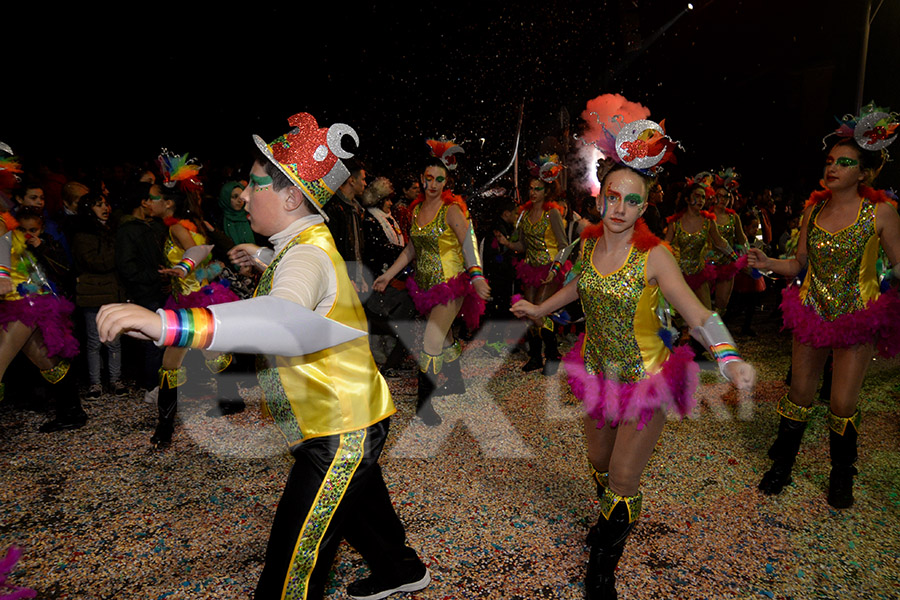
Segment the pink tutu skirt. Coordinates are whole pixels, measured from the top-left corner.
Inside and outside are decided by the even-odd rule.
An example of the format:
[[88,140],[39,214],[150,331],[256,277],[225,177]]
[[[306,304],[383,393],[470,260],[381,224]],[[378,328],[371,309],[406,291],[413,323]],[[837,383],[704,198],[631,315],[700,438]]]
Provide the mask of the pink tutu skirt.
[[740,256],[737,260],[725,263],[721,263],[717,264],[707,263],[707,266],[711,264],[715,270],[714,275],[711,280],[716,281],[721,281],[734,279],[738,273],[746,267],[748,262],[748,258],[746,254]]
[[481,317],[485,311],[485,302],[476,292],[467,272],[463,271],[447,281],[433,286],[426,290],[420,290],[413,277],[408,277],[406,283],[408,291],[418,312],[423,315],[427,315],[434,306],[441,304],[445,305],[457,298],[464,297],[460,313],[469,329],[473,330],[477,328]]
[[71,316],[75,306],[64,298],[49,294],[33,294],[18,300],[0,301],[0,325],[5,329],[9,323],[17,321],[29,327],[39,330],[42,336],[50,357],[72,358],[79,353],[79,343],[74,336]]
[[215,281],[190,294],[176,298],[172,295],[167,299],[164,308],[168,310],[172,310],[194,308],[203,308],[211,305],[227,303],[236,301],[240,299],[235,293],[230,290],[228,286],[218,281]]
[[[523,260],[514,261],[514,265],[517,279],[526,287],[536,288],[541,286],[546,278],[553,262],[542,265],[532,265]],[[567,261],[555,278],[555,282],[560,284],[564,283],[566,275],[572,268],[571,262]]]
[[710,263],[706,263],[703,269],[696,273],[688,275],[689,274],[683,274],[684,280],[692,290],[696,291],[705,283],[712,281],[716,278],[717,269],[716,266]]
[[895,290],[889,290],[867,305],[865,309],[842,315],[831,321],[824,320],[814,309],[801,303],[798,286],[790,286],[783,290],[781,308],[783,312],[784,329],[790,329],[795,337],[800,343],[819,348],[843,348],[861,344],[875,344],[879,354],[885,357],[891,357],[900,352],[900,294]]
[[676,347],[659,371],[637,382],[625,383],[607,379],[602,373],[592,374],[585,369],[581,352],[585,334],[581,334],[576,344],[563,359],[568,381],[574,395],[582,401],[586,414],[598,421],[600,427],[608,424],[614,427],[623,422],[637,422],[638,431],[652,418],[654,412],[660,409],[683,418],[690,414],[696,403],[693,395],[699,380],[699,366],[693,361],[694,353],[686,346]]

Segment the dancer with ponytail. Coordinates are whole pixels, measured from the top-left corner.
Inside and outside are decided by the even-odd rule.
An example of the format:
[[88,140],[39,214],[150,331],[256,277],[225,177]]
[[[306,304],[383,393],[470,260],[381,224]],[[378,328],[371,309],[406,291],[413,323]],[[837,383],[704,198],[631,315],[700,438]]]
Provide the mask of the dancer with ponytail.
[[857,473],[857,441],[861,423],[859,393],[868,367],[876,351],[883,356],[892,356],[900,352],[900,297],[895,289],[881,291],[875,266],[881,247],[893,267],[894,281],[900,274],[900,217],[885,192],[871,188],[887,157],[885,148],[896,139],[898,115],[869,104],[859,117],[846,116],[836,134],[844,139],[832,146],[825,161],[823,189],[812,193],[803,214],[795,258],[771,259],[758,249],[750,249],[749,266],[794,278],[806,269],[802,284],[784,289],[782,305],[785,327],[793,331],[791,390],[777,404],[780,421],[776,440],[768,452],[773,463],[758,485],[767,496],[780,493],[792,480],[791,471],[812,411],[812,404],[827,356],[833,351],[833,374],[828,418],[831,464],[827,502],[835,508],[849,508],[853,503],[853,478]]
[[603,223],[584,229],[576,278],[538,307],[522,299],[511,308],[515,315],[537,321],[571,302],[581,299],[586,319],[585,333],[563,362],[572,391],[583,403],[588,454],[600,502],[600,516],[587,537],[591,550],[585,584],[587,600],[616,599],[615,570],[641,511],[640,479],[665,424],[667,414],[687,416],[694,406],[693,394],[699,375],[690,349],[684,345],[673,350],[656,312],[662,294],[692,326],[692,334],[715,354],[721,373],[742,389],[749,389],[755,381],[755,370],[738,356],[734,343],[718,316],[702,306],[683,280],[678,266],[668,249],[639,218],[646,211],[649,187],[660,163],[670,159],[673,144],[660,125],[645,119],[649,111],[628,101],[602,122],[605,131],[594,144],[617,163],[604,178],[597,200]]
[[[456,168],[455,154],[463,150],[453,142],[428,140],[435,158],[427,164],[421,176],[422,192],[411,205],[412,219],[410,230],[410,241],[391,267],[376,279],[373,285],[375,291],[382,292],[393,278],[409,264],[415,260],[415,276],[407,279],[407,285],[417,310],[427,317],[423,345],[419,360],[417,400],[417,414],[427,426],[437,426],[443,421],[431,404],[433,395],[465,392],[459,362],[461,348],[459,340],[455,340],[450,326],[459,314],[470,329],[475,329],[485,309],[485,302],[490,296],[490,288],[483,274],[481,259],[465,201],[448,188],[450,171]],[[442,389],[438,389],[438,376],[443,371],[448,379]]]

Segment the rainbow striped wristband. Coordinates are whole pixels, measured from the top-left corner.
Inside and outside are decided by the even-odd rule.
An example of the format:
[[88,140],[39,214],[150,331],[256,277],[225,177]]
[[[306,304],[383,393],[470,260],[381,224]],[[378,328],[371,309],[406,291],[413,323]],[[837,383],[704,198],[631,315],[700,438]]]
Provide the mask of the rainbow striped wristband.
[[0,265],[0,277],[10,278],[11,276],[11,268],[7,266],[3,265]]
[[194,308],[190,309],[165,310],[161,309],[156,312],[162,317],[162,333],[157,345],[196,348],[208,348],[213,341],[215,330],[215,319],[213,313],[208,308]]
[[484,278],[482,267],[478,265],[473,265],[467,269],[470,279],[474,279],[478,277]]
[[191,273],[194,269],[196,267],[196,263],[190,258],[184,257],[174,268],[180,268],[185,269],[186,275]]

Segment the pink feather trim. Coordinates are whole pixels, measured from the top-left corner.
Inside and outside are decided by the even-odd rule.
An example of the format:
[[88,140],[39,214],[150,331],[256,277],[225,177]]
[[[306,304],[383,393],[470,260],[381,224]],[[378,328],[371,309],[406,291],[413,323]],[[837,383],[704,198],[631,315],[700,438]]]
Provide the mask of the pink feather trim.
[[697,290],[706,282],[714,280],[716,276],[716,267],[710,263],[706,263],[703,269],[696,273],[688,275],[689,274],[684,274],[684,280],[692,290]]
[[187,295],[176,298],[171,296],[166,300],[165,309],[169,310],[193,308],[203,308],[211,305],[227,303],[236,301],[240,299],[237,295],[224,285],[217,281],[209,284],[197,291]]
[[463,271],[446,282],[435,285],[424,291],[419,289],[413,277],[407,278],[407,289],[419,314],[427,315],[433,307],[439,304],[445,305],[457,298],[464,297],[463,303],[459,314],[464,320],[469,329],[476,329],[485,310],[485,302],[477,293],[471,283],[468,273]]
[[[546,278],[553,262],[542,265],[532,265],[523,260],[518,260],[513,262],[516,272],[517,279],[525,286],[528,287],[536,288],[541,286]],[[565,281],[566,274],[572,269],[571,261],[567,261],[554,279],[554,282],[561,283]]]
[[900,294],[895,290],[889,290],[867,305],[865,309],[842,315],[831,321],[824,320],[814,309],[801,303],[798,286],[791,286],[782,291],[783,299],[781,305],[784,318],[784,329],[791,329],[797,340],[806,345],[821,348],[843,348],[861,344],[875,344],[879,354],[885,357],[892,357],[900,352]]
[[575,346],[563,359],[568,381],[574,395],[582,401],[586,414],[599,421],[599,428],[608,423],[613,427],[623,422],[637,422],[638,431],[652,418],[654,411],[661,409],[669,413],[683,417],[690,414],[696,403],[693,395],[699,380],[699,366],[693,361],[694,353],[688,346],[679,346],[672,352],[659,371],[637,382],[625,383],[607,379],[603,374],[589,374],[585,368],[581,352],[585,334],[581,334]]
[[0,327],[6,328],[7,324],[17,321],[29,327],[39,330],[50,357],[72,358],[79,353],[79,342],[74,336],[71,316],[75,306],[64,298],[49,294],[34,294],[18,300],[0,302]]
[[17,586],[7,582],[8,576],[11,574],[22,554],[22,550],[16,546],[11,546],[2,560],[0,558],[0,600],[16,600],[30,598],[36,598],[37,592],[33,589]]
[[748,260],[748,256],[745,254],[740,256],[737,260],[723,264],[713,265],[715,271],[715,276],[711,279],[717,281],[734,279],[737,274],[747,266]]

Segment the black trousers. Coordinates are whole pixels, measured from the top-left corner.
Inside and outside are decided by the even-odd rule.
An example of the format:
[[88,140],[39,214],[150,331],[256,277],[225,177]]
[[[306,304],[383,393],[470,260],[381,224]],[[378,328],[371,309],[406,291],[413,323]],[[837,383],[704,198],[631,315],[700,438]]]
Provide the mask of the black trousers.
[[323,598],[326,581],[341,539],[346,539],[366,560],[374,576],[394,580],[421,564],[415,551],[407,546],[405,530],[393,508],[378,462],[390,426],[386,419],[363,430],[346,434],[308,439],[292,451],[295,460],[277,509],[268,543],[264,568],[256,590],[255,600],[306,598],[311,600]]

